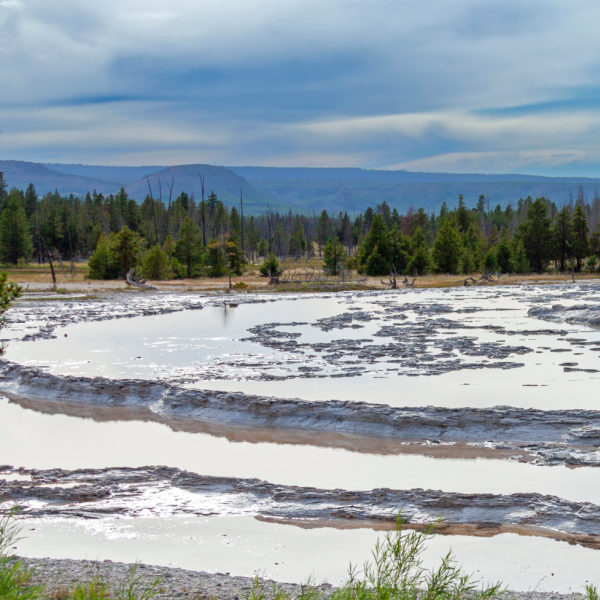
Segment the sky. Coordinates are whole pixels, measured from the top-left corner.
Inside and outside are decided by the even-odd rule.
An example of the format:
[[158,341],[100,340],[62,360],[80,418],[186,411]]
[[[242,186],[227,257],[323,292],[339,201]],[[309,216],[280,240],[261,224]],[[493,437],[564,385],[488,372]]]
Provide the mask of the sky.
[[203,163],[225,165],[353,167],[454,172],[520,173],[600,177],[600,3],[589,0],[173,0],[0,0],[0,159],[115,165],[165,165]]

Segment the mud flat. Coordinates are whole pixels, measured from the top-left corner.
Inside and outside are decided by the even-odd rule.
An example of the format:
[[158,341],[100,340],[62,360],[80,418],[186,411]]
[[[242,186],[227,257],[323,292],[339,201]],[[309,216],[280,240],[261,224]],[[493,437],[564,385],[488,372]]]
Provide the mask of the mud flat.
[[530,308],[551,306],[555,296],[568,303],[576,297],[590,305],[598,298],[597,289],[563,286],[561,290],[517,289],[510,293],[496,288],[469,290],[414,290],[277,297],[266,300],[256,295],[238,295],[227,299],[187,294],[122,295],[113,299],[24,302],[9,312],[10,322],[3,333],[9,341],[6,357],[16,363],[45,368],[51,374],[93,378],[97,376],[120,380],[148,380],[197,389],[249,393],[257,396],[325,401],[334,398],[367,402],[384,402],[392,406],[488,407],[510,403],[513,407],[547,409],[600,409],[594,393],[600,376],[600,331],[578,324],[551,326],[527,313]]
[[168,467],[88,469],[70,471],[22,469],[17,471],[0,466],[0,500],[5,508],[13,504],[23,507],[23,516],[34,518],[73,517],[91,519],[105,517],[159,516],[165,518],[174,516],[249,515],[267,520],[271,519],[307,527],[368,527],[383,530],[393,528],[400,509],[407,519],[409,527],[422,527],[440,517],[444,519],[437,533],[488,536],[509,532],[550,538],[600,549],[600,506],[589,503],[570,502],[557,497],[528,493],[502,495],[488,494],[465,494],[419,489],[407,490],[375,489],[367,491],[325,490],[305,487],[277,485],[255,479],[204,476]]
[[[593,578],[600,544],[600,486],[593,467],[600,466],[600,405],[595,396],[600,370],[600,332],[593,329],[600,304],[598,284],[539,289],[412,290],[281,297],[233,296],[226,299],[188,294],[115,295],[97,299],[20,303],[5,333],[15,339],[0,367],[0,403],[0,412],[29,435],[28,441],[15,438],[7,423],[0,422],[2,461],[25,468],[0,467],[0,499],[3,509],[18,503],[30,534],[21,554],[68,559],[99,555],[128,563],[138,557],[164,567],[171,564],[204,571],[214,568],[242,576],[269,565],[269,576],[280,581],[300,581],[331,555],[337,563],[330,571],[339,583],[348,548],[361,548],[391,527],[400,507],[417,530],[441,514],[445,520],[433,542],[456,545],[458,556],[506,575],[507,584],[520,567],[531,569],[514,588],[526,589],[557,572],[557,588],[564,592]],[[319,398],[306,394],[307,382],[329,385]],[[190,582],[172,590],[174,598],[187,594]],[[296,570],[278,561],[285,545],[286,559]],[[353,395],[344,395],[356,382],[363,386]],[[220,586],[240,596],[225,580],[218,580]],[[207,574],[203,586],[215,583]]]
[[545,411],[501,406],[488,409],[427,407],[421,408],[399,408],[364,402],[335,401],[311,402],[298,399],[283,399],[234,393],[189,389],[163,382],[140,380],[119,380],[52,375],[34,367],[28,367],[2,360],[0,364],[0,392],[10,397],[48,402],[56,401],[57,410],[66,405],[83,406],[146,408],[167,424],[173,418],[194,423],[217,423],[235,427],[277,430],[280,441],[285,441],[285,431],[290,432],[289,442],[295,432],[341,434],[411,443],[414,452],[416,443],[428,447],[444,444],[470,444],[499,452],[498,456],[521,456],[540,465],[566,464],[572,466],[600,466],[600,411],[578,410]]
[[587,325],[593,327],[600,327],[600,305],[580,304],[570,305],[556,304],[556,305],[541,307],[533,307],[528,312],[529,316],[553,322]]

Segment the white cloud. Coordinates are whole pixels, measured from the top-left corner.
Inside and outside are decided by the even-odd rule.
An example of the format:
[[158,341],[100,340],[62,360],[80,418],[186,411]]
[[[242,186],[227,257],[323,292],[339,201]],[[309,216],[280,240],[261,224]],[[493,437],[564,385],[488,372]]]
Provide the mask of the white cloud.
[[24,7],[22,2],[19,0],[0,0],[0,8],[17,9],[21,9]]
[[[78,0],[0,0],[0,79],[4,84],[0,100],[0,128],[14,136],[0,141],[4,158],[18,149],[26,159],[70,145],[79,157],[112,152],[135,156],[136,152],[178,157],[194,153],[230,164],[241,161],[257,164],[355,164],[367,166],[404,165],[450,165],[483,165],[495,171],[542,162],[560,167],[561,160],[598,161],[600,113],[592,100],[599,94],[600,38],[597,33],[600,5],[589,0],[566,3],[556,0],[486,0],[430,0],[425,3],[408,0],[286,0],[256,0],[247,4],[236,0],[105,0],[101,3],[83,3]],[[488,109],[562,102],[561,109],[530,110],[528,116],[503,116]],[[16,119],[13,107],[21,107]],[[101,103],[113,99],[110,107]]]

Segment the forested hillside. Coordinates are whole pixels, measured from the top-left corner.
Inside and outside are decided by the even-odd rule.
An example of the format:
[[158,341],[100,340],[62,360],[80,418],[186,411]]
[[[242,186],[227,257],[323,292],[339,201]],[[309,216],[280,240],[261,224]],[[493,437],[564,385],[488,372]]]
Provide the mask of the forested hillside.
[[123,188],[107,196],[93,192],[81,197],[49,193],[40,197],[32,183],[23,191],[0,178],[0,259],[5,263],[89,259],[91,278],[119,278],[133,267],[150,278],[217,276],[244,273],[246,262],[268,257],[274,274],[279,260],[308,258],[317,255],[323,258],[325,268],[334,275],[347,268],[370,275],[492,272],[512,273],[596,269],[600,252],[600,198],[587,199],[583,186],[578,186],[574,200],[561,206],[544,197],[519,199],[515,204],[490,208],[487,197],[481,193],[475,208],[469,208],[460,194],[457,208],[451,209],[443,202],[440,212],[411,207],[403,214],[384,202],[355,215],[342,211],[306,214],[268,209],[261,214],[246,214],[242,197],[226,203],[213,190],[198,199],[186,194],[158,193],[151,179],[148,194],[140,206]]

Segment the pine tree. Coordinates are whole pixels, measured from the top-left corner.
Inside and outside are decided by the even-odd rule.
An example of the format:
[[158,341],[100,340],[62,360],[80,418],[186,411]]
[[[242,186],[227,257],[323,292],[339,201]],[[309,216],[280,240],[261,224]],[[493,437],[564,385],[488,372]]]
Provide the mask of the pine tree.
[[[3,316],[13,302],[22,295],[22,287],[14,282],[8,281],[8,273],[4,271],[0,273],[0,327],[4,326],[4,321]],[[4,352],[5,348],[4,344],[0,346],[0,355]]]
[[441,227],[434,243],[433,250],[433,258],[439,272],[453,274],[458,271],[460,265],[463,250],[459,233],[453,225],[450,220],[446,220]]
[[411,244],[409,239],[403,235],[399,228],[395,226],[390,234],[391,263],[398,274],[403,272],[407,269],[410,258],[410,254]]
[[206,263],[208,276],[214,278],[225,277],[227,274],[227,268],[225,264],[225,256],[223,246],[217,239],[213,238],[210,242],[207,248]]
[[159,280],[165,280],[170,278],[172,274],[168,255],[157,243],[144,253],[141,262],[141,269],[144,276],[149,279],[158,281]]
[[576,260],[576,267],[577,273],[581,271],[583,260],[589,256],[589,229],[585,213],[581,205],[577,205],[575,209],[573,219],[573,255]]
[[30,260],[33,252],[32,243],[32,239],[28,222],[25,211],[20,200],[17,195],[11,192],[5,204],[5,207],[0,218],[0,256],[5,263],[17,264],[19,259],[23,259]]
[[524,274],[530,272],[530,266],[524,244],[521,240],[515,240],[514,246],[512,252],[512,272],[519,274]]
[[548,210],[545,198],[539,198],[531,203],[527,211],[526,219],[520,226],[520,232],[529,265],[536,272],[541,273],[550,259],[552,238],[551,233],[551,222],[548,216]]
[[423,275],[429,271],[431,264],[430,251],[426,246],[422,245],[415,249],[411,257],[406,270],[410,274]]
[[600,219],[596,224],[596,225],[592,234],[590,238],[590,251],[597,256],[596,257],[600,258]]
[[280,263],[275,254],[271,253],[265,260],[261,265],[259,269],[260,276],[264,277],[268,277],[272,279],[279,277],[283,273]]
[[346,256],[346,251],[344,245],[336,238],[330,238],[324,249],[324,258],[323,267],[333,276],[338,276],[344,267],[344,263]]
[[119,276],[125,277],[130,269],[134,268],[139,262],[142,241],[138,234],[134,233],[125,225],[120,232],[111,239],[110,248],[111,258],[118,267]]
[[462,273],[466,275],[470,275],[476,271],[476,263],[475,258],[471,249],[467,245],[463,249],[462,261],[461,266]]
[[31,182],[28,187],[25,194],[25,202],[24,207],[26,215],[28,219],[35,213],[37,207],[38,201],[38,196],[34,186]]
[[459,196],[459,205],[457,211],[458,230],[462,234],[466,233],[470,223],[470,219],[469,212],[464,202],[464,197],[461,193]]
[[485,272],[489,273],[492,272],[496,272],[498,268],[497,257],[496,252],[494,248],[490,248],[486,254],[484,258],[483,264]]
[[185,217],[179,232],[179,238],[175,247],[175,254],[179,261],[184,265],[188,278],[199,275],[202,254],[201,249],[201,235],[200,228],[189,217]]
[[332,232],[331,222],[326,210],[323,210],[320,215],[317,224],[316,228],[316,232],[317,242],[319,250],[319,256],[321,256],[323,247],[326,245],[327,241],[331,236]]
[[573,237],[573,226],[571,214],[568,207],[564,206],[558,214],[552,230],[555,256],[559,264],[559,271],[565,272],[567,260],[572,257]]
[[368,257],[365,262],[365,272],[371,276],[388,275],[390,271],[390,264],[379,251],[379,247],[375,246],[372,253]]
[[231,208],[229,216],[229,228],[230,232],[239,237],[241,236],[241,222],[239,214],[235,206]]
[[482,237],[480,228],[478,224],[471,222],[462,237],[465,248],[468,248],[474,263],[474,268],[468,273],[474,272],[481,264],[485,246],[485,243]]
[[496,248],[497,267],[501,273],[510,273],[512,270],[512,253],[510,245],[507,238],[504,236]]
[[[119,270],[118,266],[115,262],[110,251],[110,241],[108,237],[102,233],[98,240],[96,248],[88,262],[89,271],[88,278],[98,280],[117,279],[119,276]],[[114,239],[114,234],[110,234],[112,235]]]
[[236,276],[240,276],[243,275],[247,268],[247,260],[241,249],[240,240],[236,235],[232,234],[227,239],[224,244],[224,249],[226,254],[227,262],[226,267],[228,267],[230,273]]
[[[374,216],[369,230],[362,245],[360,255],[360,264],[366,266],[366,273],[373,276],[389,274],[391,262],[391,250],[388,229],[382,216],[378,214]],[[369,261],[370,255],[377,251],[377,255],[373,260]]]

